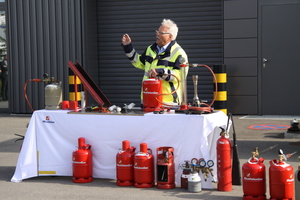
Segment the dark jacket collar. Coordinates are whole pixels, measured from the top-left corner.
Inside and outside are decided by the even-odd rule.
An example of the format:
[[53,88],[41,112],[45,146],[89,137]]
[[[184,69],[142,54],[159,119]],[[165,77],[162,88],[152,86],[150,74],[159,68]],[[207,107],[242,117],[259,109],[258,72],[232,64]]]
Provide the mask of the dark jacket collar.
[[[171,47],[177,42],[174,40],[172,41],[171,41],[169,45],[167,47],[165,51],[165,54],[170,55],[170,53]],[[157,49],[157,45],[158,47],[157,43],[155,43],[151,45],[151,47],[152,51],[156,51]]]

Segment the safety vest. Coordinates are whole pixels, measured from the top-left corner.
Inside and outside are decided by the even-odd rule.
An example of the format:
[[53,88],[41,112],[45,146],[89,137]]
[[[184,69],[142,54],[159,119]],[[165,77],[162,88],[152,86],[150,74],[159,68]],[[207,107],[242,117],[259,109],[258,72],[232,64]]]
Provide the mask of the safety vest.
[[[126,54],[129,59],[134,66],[145,71],[144,78],[143,76],[143,81],[149,78],[148,75],[148,71],[151,69],[163,68],[167,68],[170,74],[172,74],[170,80],[167,81],[162,78],[160,78],[162,81],[162,94],[168,94],[166,95],[162,95],[163,103],[169,103],[172,105],[176,104],[179,105],[182,100],[182,92],[178,85],[178,80],[180,80],[182,70],[181,70],[180,66],[182,63],[181,59],[184,58],[184,63],[188,62],[187,56],[185,52],[181,47],[176,41],[171,41],[171,42],[163,53],[157,54],[157,44],[155,43],[147,47],[146,51],[142,54],[138,54],[133,48],[130,52]],[[185,77],[188,71],[188,67],[186,67],[185,73],[186,71]],[[176,91],[175,93],[171,94],[175,89]],[[142,92],[141,94],[141,100],[143,97]]]

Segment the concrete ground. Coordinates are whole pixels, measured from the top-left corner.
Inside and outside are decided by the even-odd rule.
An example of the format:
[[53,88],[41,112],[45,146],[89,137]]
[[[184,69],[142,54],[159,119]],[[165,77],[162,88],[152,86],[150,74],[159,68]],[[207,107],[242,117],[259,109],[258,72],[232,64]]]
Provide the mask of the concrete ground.
[[[243,195],[243,190],[241,185],[233,185],[233,190],[228,192],[217,191],[217,184],[214,184],[214,189],[208,190],[206,189],[199,193],[191,193],[184,189],[178,188],[165,190],[154,188],[146,188],[124,187],[116,186],[115,180],[97,179],[90,183],[79,184],[72,182],[72,177],[39,177],[27,179],[19,183],[10,182],[14,172],[22,141],[16,141],[19,137],[14,134],[24,135],[26,132],[26,127],[30,120],[31,115],[15,115],[9,114],[3,102],[0,102],[0,186],[1,190],[0,195],[0,199],[12,199],[16,200],[21,199],[29,200],[36,199],[98,199],[159,199],[201,199],[205,200],[218,199],[227,200],[242,199]],[[256,146],[261,151],[277,144],[277,147],[261,155],[265,160],[267,179],[267,198],[270,198],[268,179],[268,175],[269,161],[273,159],[278,158],[277,153],[280,147],[286,154],[299,151],[286,162],[293,166],[296,172],[300,163],[297,159],[300,154],[300,139],[287,139],[283,137],[285,130],[257,130],[247,129],[248,126],[256,124],[278,124],[289,125],[292,119],[298,117],[288,116],[287,117],[281,116],[234,116],[234,122],[236,134],[240,169],[245,162],[251,157],[251,152]],[[232,128],[229,134],[232,140]]]

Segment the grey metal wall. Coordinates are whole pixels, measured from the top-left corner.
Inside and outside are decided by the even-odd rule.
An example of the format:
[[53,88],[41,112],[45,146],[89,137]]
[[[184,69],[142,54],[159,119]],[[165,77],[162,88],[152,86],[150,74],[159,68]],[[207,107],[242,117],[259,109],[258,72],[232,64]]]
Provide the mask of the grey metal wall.
[[[141,54],[147,46],[155,42],[155,30],[158,29],[163,18],[168,18],[173,20],[178,24],[179,30],[177,41],[187,53],[189,58],[189,63],[203,63],[211,66],[214,64],[222,64],[223,58],[223,39],[222,0],[183,0],[166,1],[154,0],[150,1],[140,0],[133,0],[129,1],[117,0],[113,1],[107,0],[98,0],[98,21],[99,73],[99,86],[110,100],[112,104],[123,105],[123,103],[140,103],[140,96],[141,80],[143,75],[143,71],[133,67],[125,56],[121,46],[121,38],[124,33],[128,33],[132,39],[135,49]],[[190,75],[195,74],[199,74],[199,98],[212,101],[213,89],[212,77],[209,71],[205,67],[196,69],[190,69]],[[192,103],[193,92],[191,75],[188,79],[188,86],[189,102]]]
[[6,2],[0,2],[0,9],[1,11],[5,11],[6,9]]
[[258,40],[257,29],[258,26],[257,0],[224,0],[224,62],[227,67],[227,72],[228,78],[227,82],[228,94],[228,111],[234,114],[258,114],[258,69],[257,64],[258,51],[257,44]]
[[[32,113],[25,101],[23,87],[25,82],[30,79],[38,78],[42,78],[43,74],[47,73],[52,77],[63,82],[63,89],[64,93],[63,98],[68,98],[68,66],[67,64],[69,60],[75,61],[76,60],[82,61],[83,56],[82,33],[82,0],[16,0],[12,1],[7,1],[7,36],[9,63],[9,108],[11,113]],[[44,109],[44,83],[29,82],[27,89],[28,97],[32,105],[33,109]]]

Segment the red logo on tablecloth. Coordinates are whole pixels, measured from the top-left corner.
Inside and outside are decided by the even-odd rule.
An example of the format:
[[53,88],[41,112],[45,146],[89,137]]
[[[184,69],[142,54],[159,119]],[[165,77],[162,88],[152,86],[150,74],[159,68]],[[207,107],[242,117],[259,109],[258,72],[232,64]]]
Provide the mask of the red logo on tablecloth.
[[46,116],[45,118],[46,119],[41,122],[45,123],[55,123],[55,122],[50,120],[50,116]]

